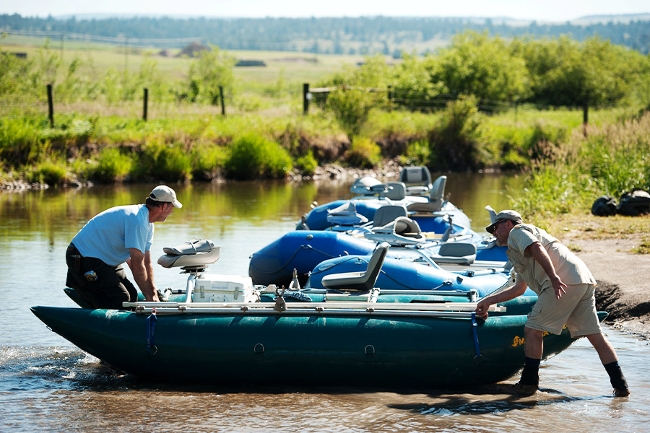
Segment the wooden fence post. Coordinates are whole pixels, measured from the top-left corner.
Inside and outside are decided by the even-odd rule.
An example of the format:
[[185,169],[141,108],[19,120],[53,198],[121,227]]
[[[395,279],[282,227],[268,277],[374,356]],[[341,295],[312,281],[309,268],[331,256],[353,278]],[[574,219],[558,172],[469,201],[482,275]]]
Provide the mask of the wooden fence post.
[[223,90],[223,86],[219,86],[219,91],[221,106],[221,112],[222,116],[226,116],[225,107],[224,94]]
[[304,83],[303,86],[303,112],[305,115],[308,114],[309,109],[309,105],[311,97],[311,95],[309,91],[309,83]]
[[143,107],[143,119],[146,123],[147,120],[148,108],[148,88],[144,88]]
[[51,128],[54,128],[54,116],[53,103],[52,84],[47,84],[48,109],[48,116]]

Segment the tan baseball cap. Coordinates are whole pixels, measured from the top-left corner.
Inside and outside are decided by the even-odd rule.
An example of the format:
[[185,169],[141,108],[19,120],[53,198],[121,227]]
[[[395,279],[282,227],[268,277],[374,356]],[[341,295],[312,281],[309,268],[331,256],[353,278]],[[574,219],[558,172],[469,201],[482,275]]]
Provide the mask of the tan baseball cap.
[[516,224],[521,224],[523,221],[521,215],[517,212],[513,210],[503,210],[497,214],[492,224],[486,227],[486,232],[493,234],[496,225],[501,222],[509,220],[514,222]]
[[162,202],[167,202],[172,203],[174,207],[178,208],[182,208],[182,204],[177,200],[175,191],[171,188],[165,185],[159,185],[152,190],[149,196],[149,198],[155,201]]

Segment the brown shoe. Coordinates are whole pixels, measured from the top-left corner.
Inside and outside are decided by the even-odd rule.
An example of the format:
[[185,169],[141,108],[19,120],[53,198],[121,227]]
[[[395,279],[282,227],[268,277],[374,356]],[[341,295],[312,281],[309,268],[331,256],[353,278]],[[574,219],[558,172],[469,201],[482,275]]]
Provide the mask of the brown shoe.
[[628,388],[614,388],[613,393],[614,397],[625,397],[630,395],[630,392]]

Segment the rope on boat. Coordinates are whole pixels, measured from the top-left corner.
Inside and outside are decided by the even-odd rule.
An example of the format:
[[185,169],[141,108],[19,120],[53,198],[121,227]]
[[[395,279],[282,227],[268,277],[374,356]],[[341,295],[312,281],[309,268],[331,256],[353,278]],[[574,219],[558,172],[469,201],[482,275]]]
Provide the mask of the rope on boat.
[[478,326],[476,318],[476,313],[472,311],[471,316],[472,326],[475,351],[475,355],[474,359],[476,364],[479,364],[483,360],[483,356],[481,355],[480,350],[478,335]]
[[151,314],[146,318],[147,326],[146,338],[147,342],[147,352],[152,355],[156,354],[158,349],[155,344],[155,330],[157,319],[156,313],[156,309],[153,307]]

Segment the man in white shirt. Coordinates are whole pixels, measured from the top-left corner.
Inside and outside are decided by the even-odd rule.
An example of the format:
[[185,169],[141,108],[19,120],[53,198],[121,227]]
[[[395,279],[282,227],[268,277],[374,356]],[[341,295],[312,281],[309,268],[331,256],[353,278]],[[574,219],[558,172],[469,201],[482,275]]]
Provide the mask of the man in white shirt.
[[543,230],[530,224],[524,224],[520,214],[512,210],[505,210],[500,212],[486,230],[495,236],[499,245],[508,245],[507,255],[516,273],[515,285],[503,291],[487,296],[477,304],[476,314],[487,319],[487,310],[490,305],[506,301],[522,295],[529,286],[539,297],[528,318],[525,328],[525,364],[520,381],[514,386],[514,392],[523,395],[531,395],[537,392],[539,380],[539,367],[543,352],[543,332],[560,334],[565,324],[573,338],[586,337],[596,350],[608,374],[616,397],[622,397],[630,394],[627,383],[621,370],[615,350],[602,333],[596,311],[594,290],[596,282],[585,263],[556,239]]
[[68,266],[66,285],[74,289],[84,301],[94,308],[105,308],[122,309],[122,302],[135,302],[137,298],[137,289],[127,278],[122,264],[127,263],[131,270],[136,283],[148,301],[158,301],[150,252],[154,235],[154,222],[164,222],[175,208],[181,208],[182,204],[177,200],[175,191],[168,186],[160,185],[153,189],[144,204],[112,207],[91,218],[73,238],[66,251],[66,262]]

